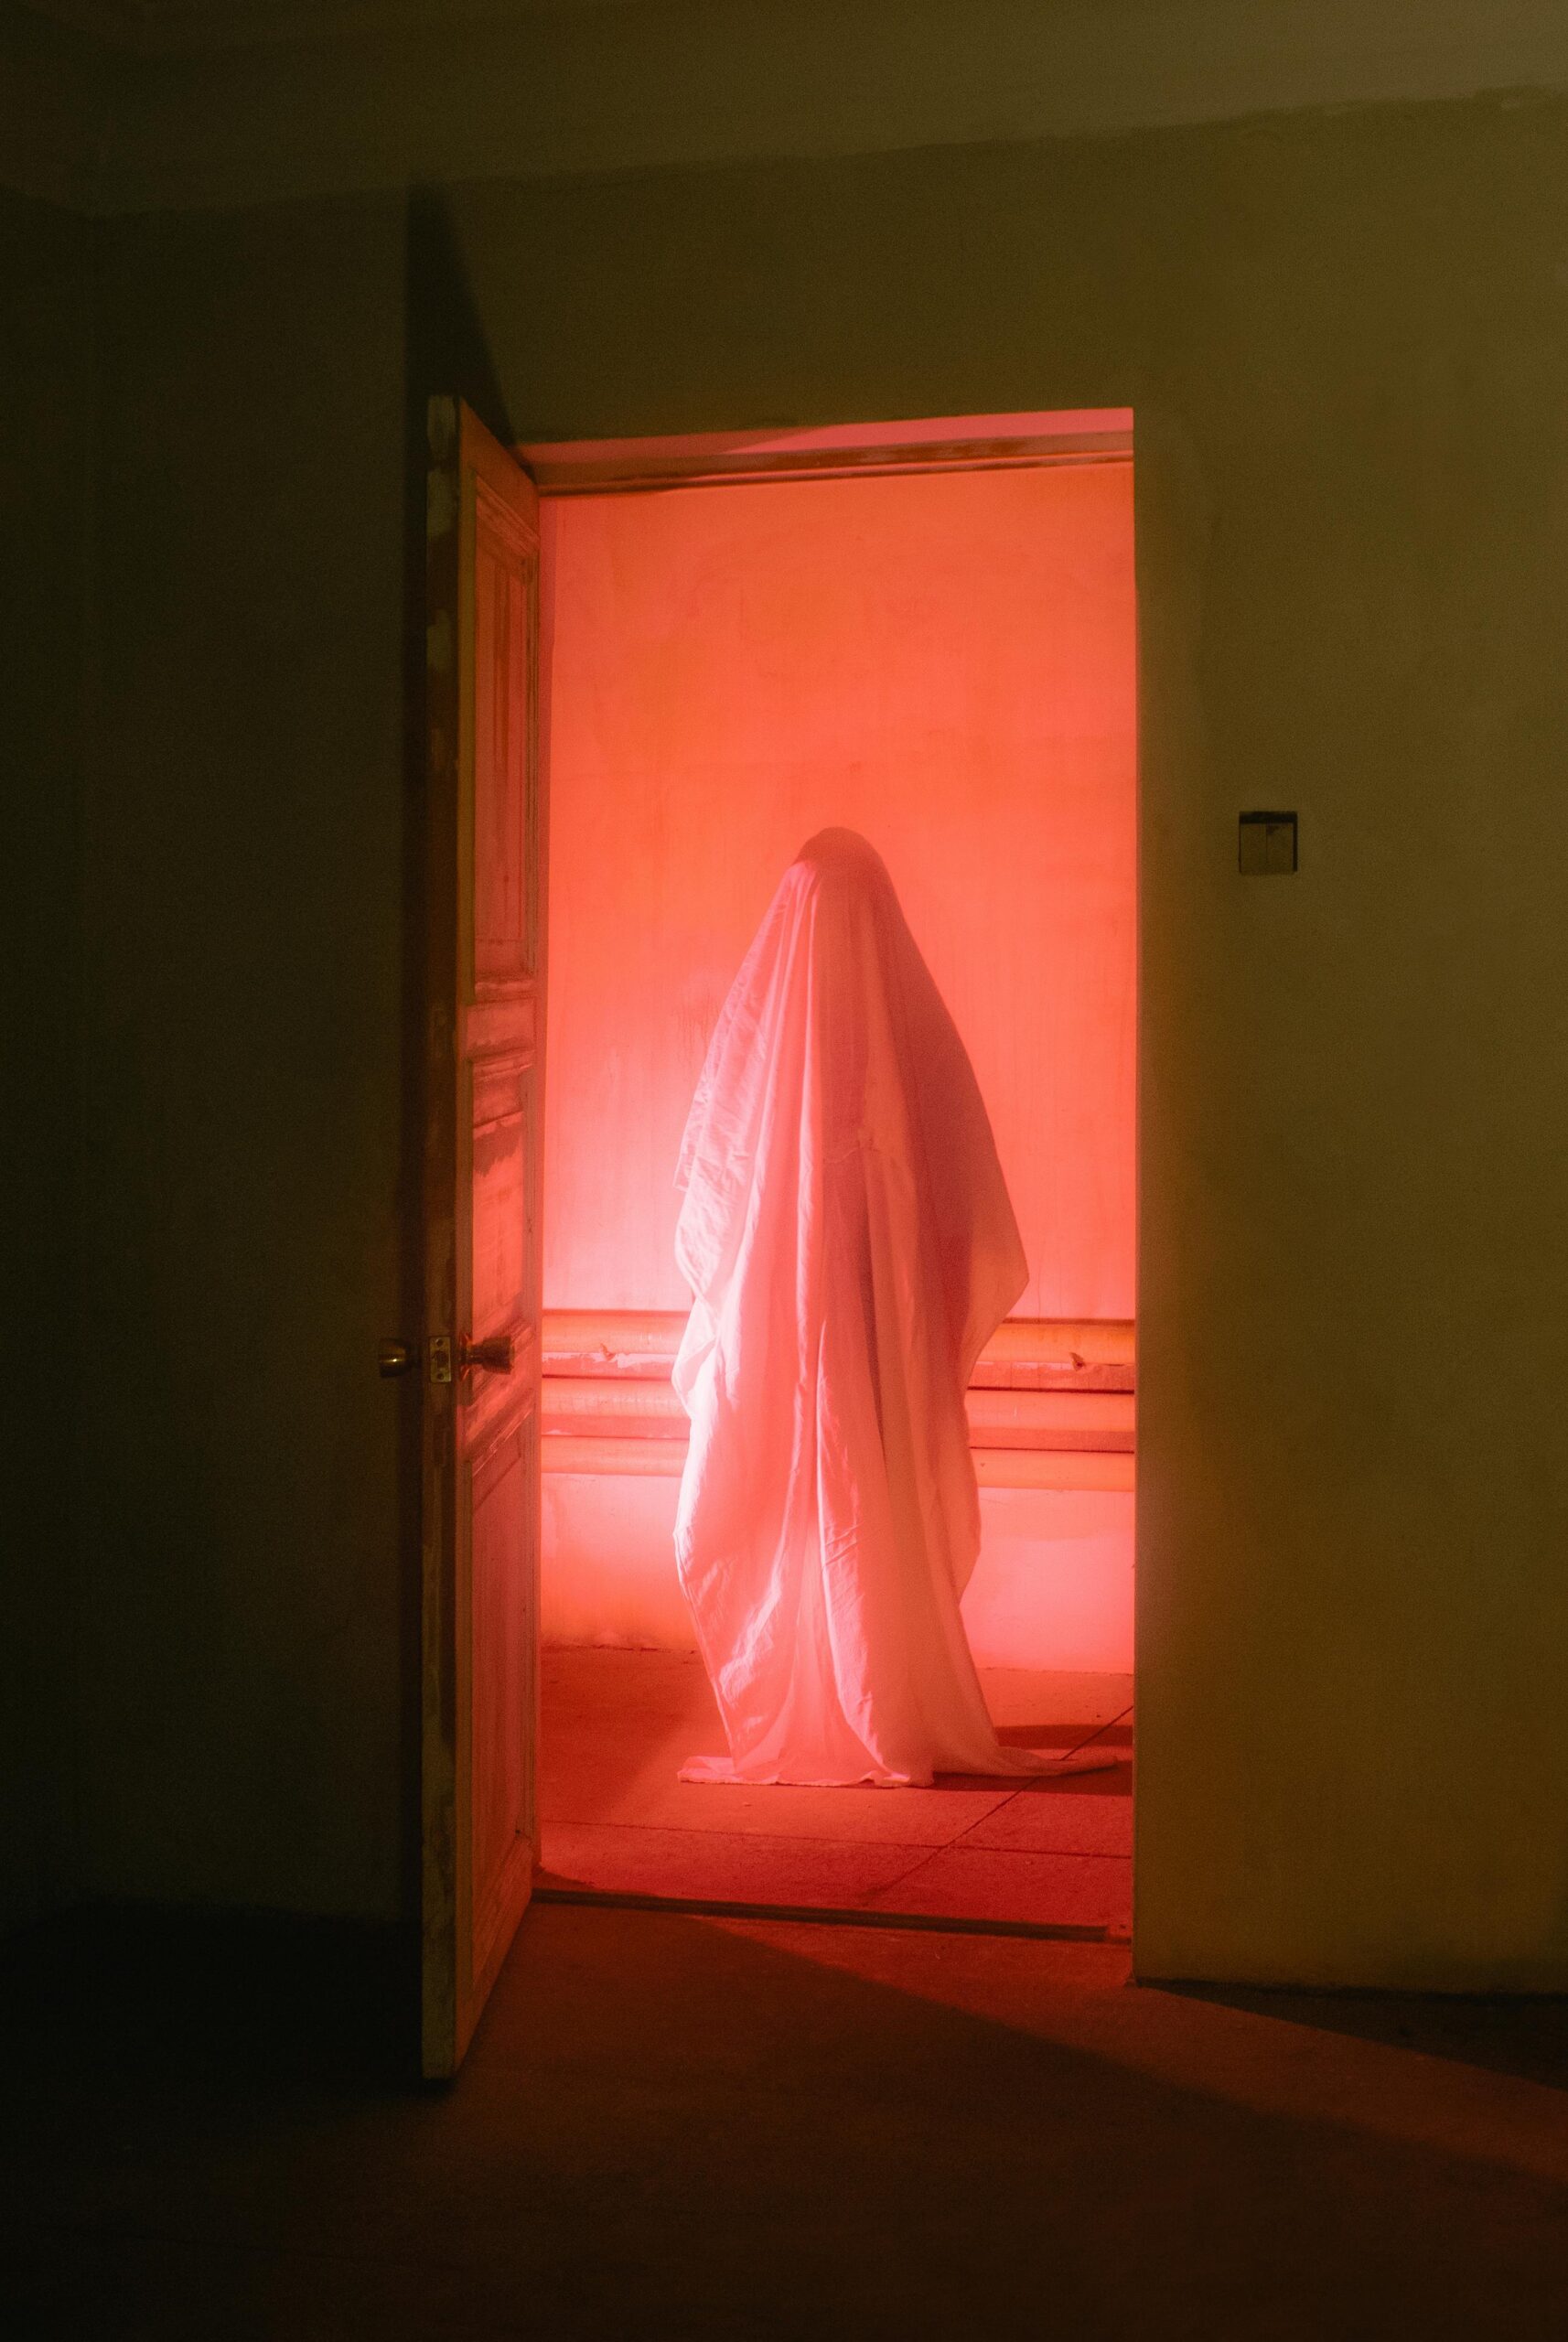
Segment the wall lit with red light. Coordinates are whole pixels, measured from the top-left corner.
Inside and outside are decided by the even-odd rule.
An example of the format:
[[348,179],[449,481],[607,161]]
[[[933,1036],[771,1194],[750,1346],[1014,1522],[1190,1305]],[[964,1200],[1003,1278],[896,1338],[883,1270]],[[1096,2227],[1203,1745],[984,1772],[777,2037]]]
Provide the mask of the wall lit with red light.
[[[1031,1267],[1020,1316],[1131,1316],[1134,1304],[1135,657],[1131,465],[1101,462],[1040,469],[714,488],[560,500],[553,505],[550,974],[545,1175],[545,1305],[683,1308],[688,1299],[672,1258],[678,1141],[713,1022],[780,873],[811,832],[831,822],[860,829],[884,854],[915,934],[969,1047],[992,1116]],[[1069,1666],[1131,1664],[1131,1498],[986,1491],[986,1547],[967,1610],[980,1656]],[[546,1630],[565,1639],[688,1640],[670,1560],[671,1483],[547,1481]]]

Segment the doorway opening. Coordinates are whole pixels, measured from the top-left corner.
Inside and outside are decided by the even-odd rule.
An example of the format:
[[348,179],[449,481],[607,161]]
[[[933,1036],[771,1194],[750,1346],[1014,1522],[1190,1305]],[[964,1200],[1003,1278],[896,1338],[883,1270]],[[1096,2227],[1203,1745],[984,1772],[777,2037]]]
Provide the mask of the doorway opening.
[[[736,437],[525,448],[542,493],[550,779],[543,1282],[541,1888],[1122,1936],[1131,1922],[1136,985],[1136,714],[1132,414],[1098,410]],[[1026,1783],[942,1778],[933,1789],[735,1787],[679,1781],[680,1766],[724,1743],[675,1567],[672,1535],[686,1426],[669,1374],[690,1302],[674,1260],[675,1167],[686,1115],[717,1014],[780,876],[810,834],[854,828],[875,845],[977,1071],[1029,1261],[1028,1290],[981,1358],[967,1398],[983,1542],[962,1615],[1001,1738],[1062,1753],[1092,1735],[1121,1760],[1105,1772]]]

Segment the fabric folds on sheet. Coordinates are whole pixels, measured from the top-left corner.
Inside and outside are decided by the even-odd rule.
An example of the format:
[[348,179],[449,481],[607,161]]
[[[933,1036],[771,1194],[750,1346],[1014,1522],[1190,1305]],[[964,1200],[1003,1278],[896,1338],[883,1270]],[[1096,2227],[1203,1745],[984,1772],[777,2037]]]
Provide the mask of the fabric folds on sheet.
[[673,1379],[693,1426],[675,1530],[678,1566],[727,1734],[730,1756],[696,1761],[682,1777],[756,1782],[928,1784],[938,1772],[1003,1775],[1058,1767],[998,1743],[978,1682],[958,1606],[979,1551],[979,1507],[962,1399],[977,1355],[1026,1284],[1026,1263],[983,1102],[962,1043],[917,948],[881,858],[854,833],[828,829],[811,840],[785,875],[719,1016],[681,1149],[677,1257],[694,1295]]

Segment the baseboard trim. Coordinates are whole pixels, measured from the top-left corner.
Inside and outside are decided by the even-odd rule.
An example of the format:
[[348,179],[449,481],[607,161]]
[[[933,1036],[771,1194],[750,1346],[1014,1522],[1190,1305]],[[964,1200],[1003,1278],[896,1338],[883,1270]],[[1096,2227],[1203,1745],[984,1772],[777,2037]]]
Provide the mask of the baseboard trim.
[[690,1917],[732,1918],[819,1926],[1105,1944],[1126,1944],[1129,1937],[1104,1925],[1045,1922],[713,1897],[666,1896],[562,1884],[535,1884],[532,1901],[541,1904]]

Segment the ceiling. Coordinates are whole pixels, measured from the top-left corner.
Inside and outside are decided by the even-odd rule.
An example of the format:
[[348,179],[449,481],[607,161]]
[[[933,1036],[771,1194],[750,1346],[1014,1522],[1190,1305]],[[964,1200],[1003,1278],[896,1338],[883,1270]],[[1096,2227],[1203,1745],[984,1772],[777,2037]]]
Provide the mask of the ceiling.
[[1328,109],[1491,97],[1512,105],[1568,91],[1568,0],[0,0],[0,183],[76,210],[116,212],[278,200],[296,196],[776,159],[858,156],[938,145],[1058,140]]

